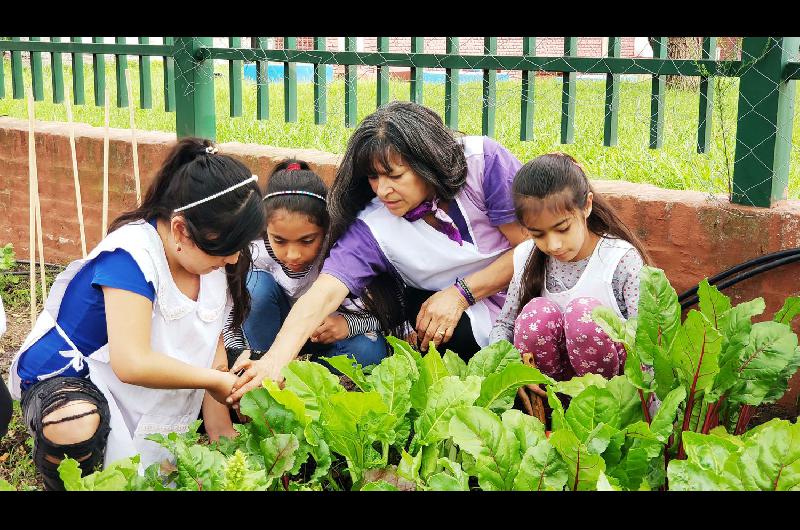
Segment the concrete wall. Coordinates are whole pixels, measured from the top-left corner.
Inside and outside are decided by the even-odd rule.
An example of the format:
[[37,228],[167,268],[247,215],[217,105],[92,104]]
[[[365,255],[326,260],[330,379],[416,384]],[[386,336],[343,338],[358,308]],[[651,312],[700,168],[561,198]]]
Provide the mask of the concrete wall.
[[[730,204],[725,197],[700,192],[665,190],[654,186],[614,181],[593,181],[597,190],[609,199],[625,222],[643,239],[656,265],[664,270],[678,293],[695,285],[702,279],[748,259],[782,249],[800,247],[800,201],[787,201],[772,209],[749,208]],[[41,122],[36,125],[36,146],[46,262],[65,263],[80,256],[80,239],[76,213],[68,129],[64,123]],[[26,121],[4,117],[0,119],[0,243],[12,242],[20,260],[28,256],[28,134]],[[103,129],[76,124],[77,152],[88,247],[92,248],[100,239],[103,165]],[[227,143],[220,145],[220,151],[238,157],[260,176],[262,188],[272,167],[287,156],[304,158],[329,184],[333,179],[339,156],[312,150],[276,148],[253,144]],[[110,221],[119,213],[136,206],[129,130],[112,129],[110,137],[109,177]],[[745,281],[725,291],[737,303],[762,295],[768,304],[765,316],[770,316],[781,307],[784,297],[800,293],[800,263],[794,263]],[[174,139],[175,134],[159,132],[139,132],[139,157],[143,192]],[[796,376],[791,390],[782,402],[793,407],[800,392],[800,377]]]

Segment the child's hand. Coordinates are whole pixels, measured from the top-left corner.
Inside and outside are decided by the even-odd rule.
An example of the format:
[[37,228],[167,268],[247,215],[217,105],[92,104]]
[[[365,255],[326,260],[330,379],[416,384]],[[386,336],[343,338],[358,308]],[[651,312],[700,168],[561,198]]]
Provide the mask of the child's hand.
[[215,379],[215,383],[207,389],[208,393],[217,401],[222,404],[228,406],[227,399],[233,390],[234,384],[238,381],[238,377],[232,373],[218,370],[214,372],[218,374]]
[[324,344],[330,344],[348,338],[350,330],[346,320],[341,314],[333,314],[325,318],[322,323],[312,334],[310,338],[312,342]]

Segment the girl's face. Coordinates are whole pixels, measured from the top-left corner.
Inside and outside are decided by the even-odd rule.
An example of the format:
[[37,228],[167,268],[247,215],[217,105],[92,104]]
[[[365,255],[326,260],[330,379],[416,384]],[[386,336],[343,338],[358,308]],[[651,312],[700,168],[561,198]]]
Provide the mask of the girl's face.
[[368,176],[369,183],[373,191],[391,213],[399,217],[416,207],[424,201],[434,197],[434,187],[422,178],[396,153],[391,153],[389,157],[389,171],[386,173]]
[[320,251],[324,236],[324,229],[312,222],[307,215],[296,212],[291,212],[285,209],[280,209],[272,213],[267,225],[267,234],[269,242],[278,260],[293,272],[300,272],[307,269],[316,258]]
[[591,212],[593,195],[589,193],[585,208],[562,212],[553,212],[545,207],[540,209],[536,215],[525,213],[522,223],[529,231],[537,247],[548,255],[562,262],[576,261],[589,257],[594,249],[596,238],[588,229],[586,220]]
[[181,251],[174,254],[178,262],[184,269],[190,273],[200,275],[208,274],[214,270],[224,267],[229,264],[232,265],[237,263],[240,255],[240,251],[228,256],[217,256],[208,254],[198,247],[189,235],[184,221],[181,216],[176,216],[171,220],[170,227],[174,240],[180,244]]

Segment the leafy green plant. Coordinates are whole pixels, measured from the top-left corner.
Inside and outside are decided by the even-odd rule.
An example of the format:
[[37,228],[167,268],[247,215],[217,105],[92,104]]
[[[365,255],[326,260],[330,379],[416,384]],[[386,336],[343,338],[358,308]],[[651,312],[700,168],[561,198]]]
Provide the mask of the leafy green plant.
[[[346,356],[325,359],[354,382],[356,389],[348,393],[326,367],[309,361],[293,361],[284,370],[284,388],[270,381],[242,397],[240,409],[251,421],[235,427],[240,436],[204,446],[197,444],[196,425],[187,434],[150,437],[175,455],[175,465],[152,465],[141,475],[129,472],[134,462],[123,462],[91,477],[75,478],[76,464],[61,463],[71,490],[113,486],[122,489],[253,490],[512,490],[637,490],[706,488],[727,489],[798,489],[800,433],[795,424],[770,422],[741,436],[748,408],[778,399],[800,362],[800,349],[788,323],[800,313],[800,300],[791,297],[770,322],[751,323],[751,319],[765,310],[761,298],[735,306],[706,281],[699,288],[699,310],[691,310],[683,322],[676,294],[660,270],[646,267],[641,274],[639,317],[623,321],[602,308],[595,309],[594,319],[629,352],[624,374],[608,379],[591,374],[558,383],[521,361],[520,353],[505,340],[482,349],[466,363],[450,350],[442,355],[433,347],[424,355],[396,337],[387,338],[395,352],[369,372]],[[545,384],[551,412],[550,433],[539,420],[512,408],[517,389],[526,384]],[[660,406],[651,414],[651,395],[659,396]]]

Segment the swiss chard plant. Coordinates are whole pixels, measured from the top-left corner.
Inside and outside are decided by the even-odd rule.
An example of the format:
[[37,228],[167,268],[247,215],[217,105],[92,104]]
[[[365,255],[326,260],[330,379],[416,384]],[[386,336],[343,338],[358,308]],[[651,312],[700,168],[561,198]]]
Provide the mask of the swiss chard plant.
[[[196,425],[186,433],[150,437],[174,454],[174,463],[153,464],[141,474],[136,456],[83,478],[76,462],[66,459],[59,468],[67,489],[248,490],[523,490],[798,489],[800,432],[796,423],[774,421],[742,435],[753,407],[779,399],[800,362],[800,349],[788,323],[800,313],[800,299],[791,297],[770,322],[751,323],[765,309],[762,298],[734,306],[728,298],[704,281],[699,288],[699,309],[690,311],[683,322],[677,296],[660,270],[646,267],[642,271],[638,317],[623,321],[604,308],[595,309],[594,320],[615,340],[624,344],[628,353],[624,374],[609,379],[593,374],[557,382],[522,362],[520,354],[507,340],[485,347],[466,362],[450,350],[441,355],[433,346],[424,356],[401,339],[387,338],[395,352],[369,371],[343,355],[326,360],[353,381],[356,389],[348,392],[326,367],[309,361],[294,361],[285,368],[283,389],[269,381],[242,397],[240,411],[251,420],[235,427],[239,436],[207,445],[197,445]],[[549,432],[539,419],[512,408],[518,388],[531,384],[545,385],[551,413]]]

